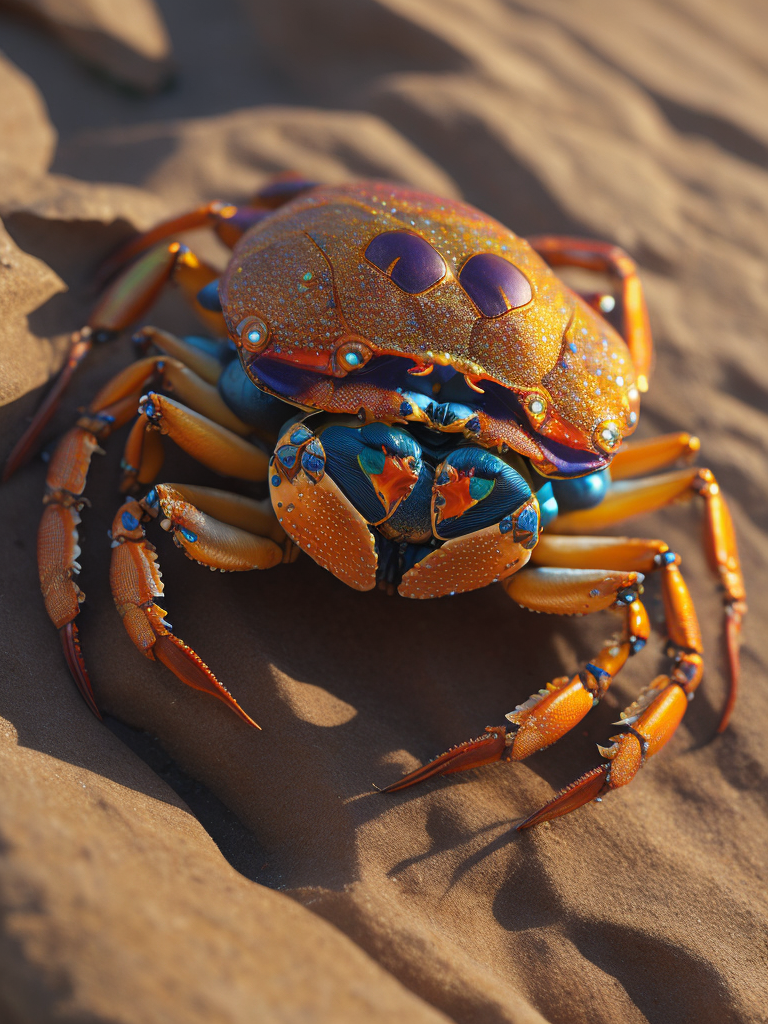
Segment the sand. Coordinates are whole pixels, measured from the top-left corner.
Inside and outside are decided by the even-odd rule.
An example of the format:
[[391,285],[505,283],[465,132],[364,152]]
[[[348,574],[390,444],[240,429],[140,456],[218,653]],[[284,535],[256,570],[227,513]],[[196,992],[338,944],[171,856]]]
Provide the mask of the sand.
[[[557,231],[611,239],[638,259],[648,296],[658,355],[638,434],[687,429],[701,436],[702,456],[728,494],[745,563],[750,611],[744,634],[742,691],[727,733],[712,740],[726,691],[718,595],[702,556],[698,507],[676,506],[631,525],[638,536],[662,537],[679,553],[703,623],[707,675],[677,735],[629,787],[560,821],[518,834],[514,824],[593,763],[619,712],[664,661],[658,637],[634,660],[576,734],[519,765],[490,766],[387,797],[373,790],[500,717],[552,677],[576,669],[614,627],[609,615],[561,621],[514,607],[501,588],[424,604],[351,591],[308,559],[261,574],[207,574],[157,536],[170,620],[264,728],[259,734],[137,653],[122,630],[109,595],[107,530],[118,499],[120,436],[94,465],[83,520],[83,642],[106,725],[90,716],[69,678],[38,591],[33,549],[46,466],[37,459],[0,491],[2,620],[0,860],[0,1017],[14,1024],[45,1022],[457,1021],[461,1024],[751,1022],[768,1020],[765,604],[768,408],[765,324],[768,320],[768,122],[765,9],[756,3],[670,2],[434,0],[289,0],[268,6],[246,0],[160,2],[178,73],[174,90],[128,95],[88,71],[53,37],[3,12],[0,85],[0,457],[11,448],[60,363],[65,336],[88,316],[92,271],[122,237],[203,200],[243,198],[281,169],[332,182],[377,175],[468,199],[522,233]],[[132,356],[123,340],[93,352],[46,435],[51,441],[99,384]],[[162,478],[215,483],[214,477],[170,446]],[[181,331],[196,325],[175,295],[153,309],[150,322]],[[209,238],[188,239],[213,260],[224,256]],[[657,621],[661,604],[651,583],[648,603]]]

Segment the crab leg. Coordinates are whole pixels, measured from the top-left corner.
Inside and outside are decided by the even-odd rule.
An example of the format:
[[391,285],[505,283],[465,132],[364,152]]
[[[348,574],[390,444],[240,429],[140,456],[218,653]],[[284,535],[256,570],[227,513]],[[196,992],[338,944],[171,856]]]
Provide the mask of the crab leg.
[[[173,634],[165,619],[167,613],[154,601],[164,593],[154,546],[147,541],[142,522],[157,514],[157,504],[148,500],[141,503],[130,499],[118,511],[112,526],[113,548],[110,579],[114,600],[131,640],[148,658],[159,660],[187,685],[215,696],[250,725],[260,729],[193,650]],[[266,541],[276,549],[278,561],[282,560],[282,551],[271,541]]]
[[[72,578],[80,571],[77,560],[79,552],[77,529],[80,522],[79,512],[86,503],[83,493],[92,454],[101,452],[100,443],[134,416],[142,392],[157,374],[180,390],[186,387],[185,396],[220,416],[216,403],[222,402],[211,385],[197,377],[178,360],[161,357],[146,357],[126,367],[101,388],[73,428],[60,441],[50,461],[46,481],[45,507],[38,533],[38,562],[41,587],[48,614],[60,633],[66,659],[78,687],[91,710],[98,715],[90,680],[80,649],[76,619],[85,596]],[[140,436],[140,478],[148,482],[156,475],[162,462],[160,435],[154,431],[147,439],[143,428],[130,434]],[[227,424],[241,429],[245,427],[226,408]]]
[[226,343],[212,343],[212,352],[206,351],[162,329],[148,325],[141,328],[132,339],[139,349],[144,351],[152,345],[181,362],[203,380],[212,385],[216,385],[222,372],[222,363],[215,353],[216,349],[224,350]]
[[629,783],[648,758],[668,742],[682,719],[688,704],[701,681],[703,669],[701,634],[694,606],[676,561],[662,565],[662,590],[668,634],[675,652],[671,674],[658,676],[621,715],[618,724],[626,728],[627,732],[611,737],[611,747],[597,747],[610,762],[591,769],[517,827],[521,830],[568,813],[606,792]]
[[575,266],[615,275],[621,280],[622,295],[623,335],[628,345],[637,374],[637,387],[642,392],[647,391],[653,352],[653,346],[649,320],[642,286],[635,263],[623,249],[610,243],[589,239],[584,239],[561,236],[538,236],[529,239],[531,246],[552,266]]
[[612,460],[610,468],[611,480],[615,482],[630,477],[635,477],[668,467],[680,459],[689,460],[700,450],[700,442],[698,438],[686,432],[681,432],[660,436],[642,441],[625,441]]
[[278,207],[314,185],[297,175],[285,175],[275,180],[257,193],[244,206],[237,206],[217,200],[160,223],[148,231],[138,234],[117,249],[104,264],[99,274],[99,282],[105,282],[123,266],[156,244],[181,233],[206,227],[213,227],[217,235],[231,249],[244,233]]
[[193,560],[212,569],[223,571],[241,571],[270,568],[283,561],[294,561],[300,550],[290,542],[276,518],[269,499],[260,502],[211,488],[159,483],[145,500],[152,506],[156,495],[163,517],[160,524],[163,529],[172,532],[175,543]]
[[154,430],[167,435],[200,463],[222,474],[245,480],[262,481],[267,477],[269,457],[265,452],[225,427],[165,396],[150,392],[141,399],[138,418],[126,443],[122,489],[127,492],[137,482],[149,482],[154,449],[147,448],[157,442],[151,437]]
[[177,243],[153,248],[126,270],[110,285],[90,316],[86,326],[72,335],[67,360],[53,387],[9,456],[4,469],[3,480],[7,479],[31,457],[39,437],[55,412],[76,369],[95,341],[104,342],[112,339],[142,316],[151,306],[165,285],[172,280],[180,284],[195,311],[206,324],[220,334],[227,334],[221,314],[204,309],[196,300],[198,290],[217,277],[217,272],[200,262],[188,248]]
[[70,336],[70,346],[66,361],[56,381],[37,411],[32,421],[7,458],[2,475],[2,482],[6,482],[20,467],[26,463],[33,453],[38,437],[53,416],[70,381],[79,365],[90,350],[92,343],[92,330],[88,327],[74,333]]
[[717,732],[726,729],[737,694],[739,675],[739,641],[742,619],[746,612],[745,591],[732,520],[725,500],[712,472],[704,468],[690,468],[654,477],[623,481],[611,486],[602,503],[594,508],[566,513],[556,519],[549,527],[550,532],[557,534],[589,534],[616,524],[633,515],[655,511],[674,501],[699,495],[705,501],[705,548],[710,566],[717,575],[722,586],[725,617],[725,628],[730,678],[729,695]]
[[191,230],[212,226],[226,244],[232,246],[245,231],[267,215],[270,211],[245,207],[241,208],[221,201],[214,201],[177,217],[162,222],[146,232],[138,234],[117,249],[105,262],[98,273],[99,284],[107,281],[126,264],[164,240]]
[[81,654],[76,619],[85,596],[73,579],[80,569],[77,559],[80,553],[77,529],[80,519],[79,512],[87,501],[82,497],[92,454],[102,452],[98,443],[131,418],[136,407],[135,374],[124,370],[111,384],[101,390],[77,424],[60,441],[50,461],[46,479],[45,507],[38,531],[37,554],[41,588],[47,612],[60,634],[67,662],[77,686],[90,709],[99,717],[88,673]]
[[659,568],[665,561],[669,561],[669,546],[660,540],[623,537],[575,536],[543,534],[532,552],[531,560],[532,564],[561,568],[631,570],[647,574]]
[[[635,572],[555,570],[551,573],[536,569],[525,569],[503,583],[510,595],[531,609],[562,614],[588,613],[612,606],[623,613],[624,619],[623,637],[620,641],[609,641],[580,674],[556,678],[506,716],[512,726],[486,727],[486,735],[455,746],[439,757],[386,788],[382,792],[394,792],[433,776],[474,768],[500,760],[520,760],[555,742],[578,723],[601,698],[628,658],[644,646],[650,631],[647,615],[635,592],[643,577]],[[530,577],[524,584],[511,588],[512,582],[525,576]]]

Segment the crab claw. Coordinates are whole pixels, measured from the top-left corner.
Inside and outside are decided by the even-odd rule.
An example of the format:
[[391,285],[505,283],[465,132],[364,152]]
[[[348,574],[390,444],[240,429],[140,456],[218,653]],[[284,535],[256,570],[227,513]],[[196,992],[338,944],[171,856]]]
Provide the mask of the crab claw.
[[482,766],[500,760],[506,748],[506,726],[486,727],[486,734],[475,739],[457,745],[427,764],[415,770],[397,782],[380,791],[386,793],[392,793],[422,781],[432,776],[452,773]]
[[563,790],[554,798],[519,824],[517,830],[522,830],[566,814],[582,806],[599,796],[607,784],[609,765],[603,764],[590,770]]

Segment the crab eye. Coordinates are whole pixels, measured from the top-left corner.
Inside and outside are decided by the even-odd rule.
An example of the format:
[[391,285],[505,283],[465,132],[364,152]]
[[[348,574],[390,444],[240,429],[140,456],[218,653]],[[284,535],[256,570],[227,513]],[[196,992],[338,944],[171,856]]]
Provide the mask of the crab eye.
[[594,431],[594,439],[596,446],[609,454],[614,452],[619,446],[622,440],[622,434],[620,426],[616,422],[607,420],[600,423]]
[[487,317],[494,317],[504,314],[509,310],[526,304],[532,299],[532,290],[529,281],[514,265],[502,257],[491,253],[481,253],[470,258],[464,265],[459,274],[460,284],[483,315]]
[[539,424],[544,421],[547,411],[547,403],[545,399],[538,395],[534,394],[527,400],[526,407],[530,417],[534,423]]
[[367,363],[371,358],[373,354],[369,348],[360,342],[353,341],[345,343],[339,347],[336,352],[336,359],[340,368],[345,371],[354,371],[359,369]]
[[249,317],[240,322],[237,328],[237,332],[241,343],[244,349],[251,352],[260,352],[265,348],[268,342],[268,338],[269,330],[264,321],[257,317]]
[[409,294],[420,294],[436,284],[445,276],[446,266],[442,257],[423,237],[407,231],[392,231],[382,233],[372,240],[365,251],[365,259],[390,277],[394,284]]

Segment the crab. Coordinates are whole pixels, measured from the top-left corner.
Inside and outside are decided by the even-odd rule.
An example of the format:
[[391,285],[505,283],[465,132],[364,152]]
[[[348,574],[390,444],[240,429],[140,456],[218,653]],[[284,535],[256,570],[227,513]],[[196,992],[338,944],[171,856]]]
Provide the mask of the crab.
[[[704,502],[706,548],[723,593],[731,692],[719,728],[724,729],[736,698],[739,628],[747,607],[732,523],[722,492],[708,468],[668,468],[698,451],[698,439],[682,432],[632,443],[652,358],[651,332],[637,267],[627,253],[610,243],[553,236],[524,239],[472,206],[381,181],[328,187],[284,176],[241,207],[214,202],[129,240],[102,268],[103,295],[86,326],[72,336],[69,359],[50,395],[8,461],[6,477],[28,457],[76,367],[94,342],[109,340],[141,319],[168,281],[179,285],[213,336],[181,338],[151,325],[138,331],[141,356],[102,388],[50,458],[38,546],[41,588],[75,682],[94,714],[99,713],[78,637],[77,528],[91,456],[111,433],[137,416],[125,443],[122,488],[126,498],[113,521],[111,583],[116,605],[133,644],[188,685],[220,698],[249,725],[259,728],[195,652],[174,634],[157,599],[164,593],[155,550],[145,531],[154,519],[199,564],[224,571],[264,570],[306,554],[357,591],[381,587],[411,600],[444,597],[496,583],[523,608],[558,615],[586,615],[611,607],[622,617],[622,629],[579,672],[554,679],[483,732],[386,787],[390,793],[434,776],[527,757],[564,736],[602,699],[625,662],[645,645],[651,627],[641,599],[644,576],[655,572],[661,580],[669,664],[621,715],[618,733],[599,749],[605,759],[520,823],[523,829],[562,815],[627,783],[672,736],[703,676],[701,631],[677,556],[662,540],[602,535],[603,529],[694,495]],[[270,498],[259,500],[208,487],[154,482],[162,462],[162,435],[223,476],[268,485]],[[172,237],[208,224],[233,251],[223,276]],[[559,265],[586,268],[614,279],[616,292],[575,293],[551,269]]]

